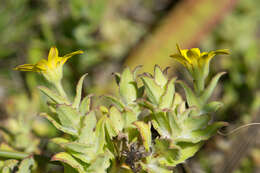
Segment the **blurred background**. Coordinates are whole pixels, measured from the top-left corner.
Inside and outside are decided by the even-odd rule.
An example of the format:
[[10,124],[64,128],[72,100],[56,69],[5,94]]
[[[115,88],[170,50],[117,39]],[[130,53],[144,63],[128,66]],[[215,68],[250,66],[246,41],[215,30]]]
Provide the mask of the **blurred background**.
[[[230,49],[232,55],[224,57],[219,56],[211,62],[212,75],[220,71],[229,72],[223,77],[214,97],[224,102],[222,109],[215,115],[215,119],[229,122],[230,126],[222,130],[227,132],[241,125],[260,122],[260,0],[254,0],[127,0],[1,0],[0,9],[0,129],[8,130],[14,137],[10,138],[6,137],[6,132],[0,132],[0,141],[4,141],[21,150],[29,152],[38,152],[48,145],[47,139],[58,134],[50,124],[36,115],[40,112],[46,110],[44,98],[37,90],[37,85],[48,85],[39,74],[31,73],[24,73],[11,70],[17,65],[27,63],[35,63],[42,58],[46,58],[49,48],[54,45],[59,49],[61,55],[82,49],[85,53],[69,60],[64,69],[64,84],[67,91],[73,96],[77,80],[85,73],[89,74],[85,82],[84,94],[94,93],[98,96],[109,93],[116,94],[117,90],[112,76],[112,72],[120,72],[123,67],[128,66],[132,68],[138,65],[143,65],[142,70],[152,72],[154,64],[158,64],[164,68],[170,66],[170,74],[184,80],[189,80],[189,76],[179,64],[168,57],[176,51],[176,42],[183,48],[199,47],[204,51],[226,48]],[[196,173],[231,173],[260,173],[260,126],[252,126],[228,136],[218,135],[211,139],[196,156],[188,161],[183,167]],[[38,140],[39,135],[44,140]],[[49,150],[45,150],[47,156]]]

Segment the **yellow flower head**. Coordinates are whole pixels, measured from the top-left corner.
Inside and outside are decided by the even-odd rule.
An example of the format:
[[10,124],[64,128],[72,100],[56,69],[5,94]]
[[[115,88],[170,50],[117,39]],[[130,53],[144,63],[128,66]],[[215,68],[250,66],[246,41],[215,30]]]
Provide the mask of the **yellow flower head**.
[[49,82],[54,83],[60,82],[60,81],[62,78],[62,71],[64,63],[71,57],[78,54],[82,54],[84,52],[80,50],[70,53],[62,57],[59,57],[57,48],[55,47],[51,47],[51,48],[48,55],[48,59],[42,59],[35,64],[26,64],[20,65],[14,68],[15,70],[24,71],[29,71],[38,72],[42,74]]
[[188,70],[191,75],[192,76],[195,89],[198,93],[202,92],[205,87],[205,80],[209,73],[209,65],[211,60],[215,55],[222,54],[229,54],[229,51],[226,49],[222,49],[214,51],[206,52],[200,52],[200,49],[198,48],[184,49],[180,49],[178,43],[177,46],[178,53],[171,55],[170,56],[182,64]]
[[226,49],[220,49],[215,51],[205,52],[200,52],[200,49],[198,48],[184,49],[180,49],[179,45],[177,43],[177,47],[178,53],[169,56],[175,59],[187,68],[187,69],[195,79],[199,77],[202,77],[204,80],[207,76],[209,71],[209,64],[211,60],[215,55],[222,54],[229,54],[229,51]]

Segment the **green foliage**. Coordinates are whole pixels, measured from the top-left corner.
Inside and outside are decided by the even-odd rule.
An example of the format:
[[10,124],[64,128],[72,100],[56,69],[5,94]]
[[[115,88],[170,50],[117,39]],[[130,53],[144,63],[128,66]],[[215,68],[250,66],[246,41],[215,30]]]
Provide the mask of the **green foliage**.
[[[169,173],[177,165],[184,162],[198,151],[205,141],[215,134],[218,129],[226,125],[224,122],[215,122],[211,123],[211,113],[219,108],[220,103],[208,101],[219,79],[223,73],[218,74],[212,78],[207,86],[201,86],[206,89],[199,92],[196,88],[196,80],[194,80],[194,88],[190,88],[185,82],[181,81],[176,82],[176,78],[169,79],[167,76],[167,70],[162,70],[157,64],[154,68],[154,74],[145,73],[138,75],[138,67],[132,71],[126,67],[121,74],[115,74],[117,84],[119,91],[119,98],[111,96],[103,96],[112,103],[107,107],[100,104],[95,106],[92,105],[93,99],[92,95],[83,96],[83,85],[86,74],[82,76],[78,82],[74,99],[70,100],[59,81],[52,81],[54,88],[39,86],[39,90],[49,99],[48,103],[49,113],[41,113],[41,116],[49,120],[57,130],[61,132],[61,136],[52,138],[50,143],[56,146],[56,151],[50,160],[58,162],[64,165],[64,172],[92,173],[145,172],[149,173],[162,172]],[[41,165],[37,166],[41,159],[43,159],[42,155],[36,157],[37,149],[35,148],[28,150],[29,143],[23,145],[25,153],[22,153],[3,143],[0,149],[0,156],[8,159],[1,162],[0,168],[4,172],[13,171],[18,165],[18,173],[29,172],[39,169]],[[175,84],[179,84],[184,88],[186,100],[183,99],[179,93],[175,91]],[[152,127],[156,131],[157,135],[153,135]],[[59,66],[53,66],[53,73],[58,67]],[[8,142],[8,135],[3,131]],[[22,133],[24,138],[29,136]],[[48,81],[48,76],[43,75]],[[19,135],[18,140],[22,140]],[[26,139],[28,143],[31,139]],[[13,148],[19,148],[20,145]],[[198,71],[200,67],[196,67]],[[28,128],[32,127],[28,124]]]
[[[175,90],[176,78],[168,79],[166,72],[168,70],[161,70],[160,66],[155,66],[153,75],[146,73],[137,76],[137,71],[139,67],[132,71],[126,67],[121,74],[115,74],[117,85],[118,83],[120,99],[112,96],[104,96],[104,98],[110,101],[112,105],[108,108],[102,105],[96,108],[91,107],[92,101],[91,95],[82,97],[82,91],[83,81],[86,75],[81,76],[77,86],[75,97],[71,103],[67,98],[66,93],[59,94],[59,88],[54,90],[43,87],[38,87],[50,100],[49,106],[51,113],[42,113],[57,129],[65,134],[61,137],[53,138],[51,141],[61,147],[62,151],[57,153],[52,157],[52,161],[59,161],[63,163],[65,168],[65,172],[95,173],[98,172],[147,172],[151,173],[156,172],[171,172],[171,168],[193,156],[198,151],[205,141],[215,134],[218,129],[227,124],[223,122],[210,123],[211,119],[210,113],[218,109],[221,103],[208,101],[219,79],[223,73],[220,73],[213,77],[203,92],[199,92],[195,91],[181,81],[176,82],[184,88],[185,94],[187,100],[183,100],[181,96]],[[152,137],[152,126],[157,131],[158,136]],[[32,164],[34,163],[25,160],[24,162]],[[29,168],[27,167],[22,165],[23,169]],[[138,82],[139,79],[142,83]]]

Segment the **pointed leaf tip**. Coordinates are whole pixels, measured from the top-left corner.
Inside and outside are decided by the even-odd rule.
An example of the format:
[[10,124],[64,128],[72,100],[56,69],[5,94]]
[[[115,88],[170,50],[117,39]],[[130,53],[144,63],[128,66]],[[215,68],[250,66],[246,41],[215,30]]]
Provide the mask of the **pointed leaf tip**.
[[72,107],[77,109],[79,108],[82,92],[82,90],[84,79],[88,74],[87,73],[83,75],[80,79],[77,85],[76,91],[76,95],[74,101],[72,105]]

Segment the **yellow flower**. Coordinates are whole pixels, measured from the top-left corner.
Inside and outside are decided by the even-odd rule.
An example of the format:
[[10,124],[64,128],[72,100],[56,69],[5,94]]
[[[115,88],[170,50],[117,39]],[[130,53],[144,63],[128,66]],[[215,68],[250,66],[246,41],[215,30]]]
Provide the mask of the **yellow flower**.
[[78,54],[82,54],[84,52],[80,50],[70,53],[62,57],[59,57],[57,48],[55,47],[51,47],[51,48],[48,55],[48,59],[42,59],[35,64],[26,64],[20,65],[14,68],[15,70],[24,71],[29,71],[38,72],[42,74],[48,81],[54,84],[56,84],[60,82],[63,76],[62,71],[64,63],[71,57]]
[[178,53],[169,56],[175,59],[187,68],[187,69],[195,81],[201,83],[198,85],[203,85],[203,86],[199,86],[200,89],[203,89],[204,87],[204,81],[207,76],[208,76],[209,70],[209,65],[211,60],[215,55],[222,54],[229,54],[229,51],[226,49],[220,49],[215,51],[205,52],[201,52],[199,48],[184,49],[180,49],[179,45],[177,43],[177,47]]

